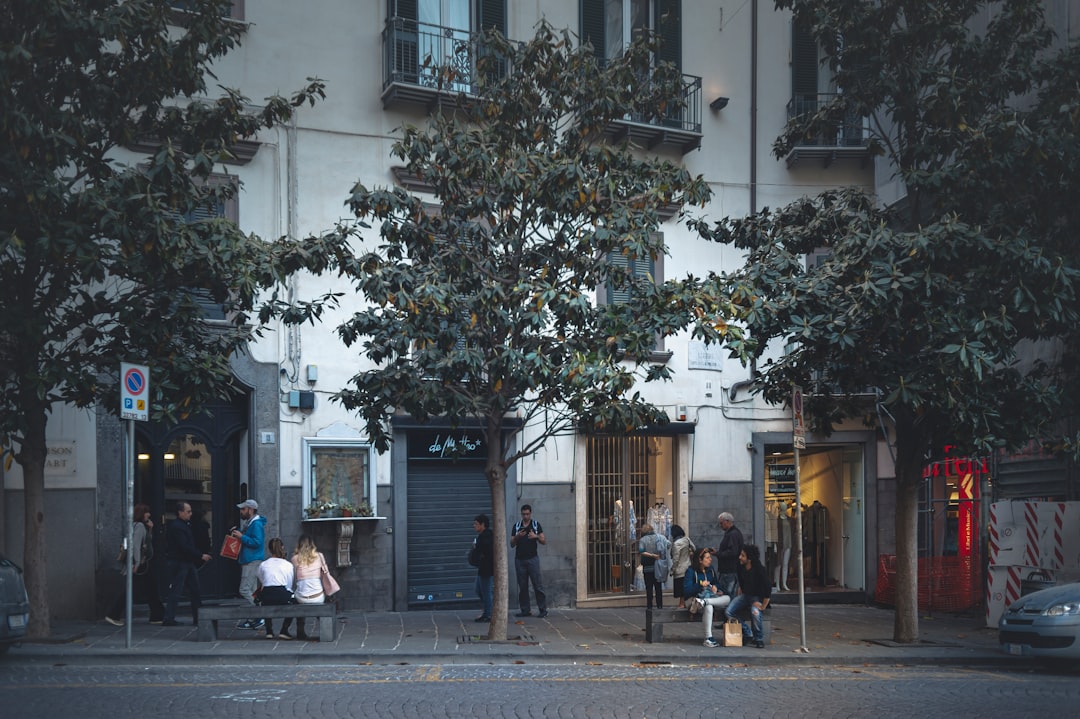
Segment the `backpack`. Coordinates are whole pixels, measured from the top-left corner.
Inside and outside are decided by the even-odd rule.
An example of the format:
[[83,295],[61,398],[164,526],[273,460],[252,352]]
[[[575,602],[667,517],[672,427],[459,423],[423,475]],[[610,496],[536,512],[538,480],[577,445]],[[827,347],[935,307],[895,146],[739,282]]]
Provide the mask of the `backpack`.
[[654,562],[654,572],[655,580],[659,583],[665,582],[670,574],[672,567],[672,560],[670,554],[670,544],[666,538],[656,534],[656,545],[657,553],[661,556]]

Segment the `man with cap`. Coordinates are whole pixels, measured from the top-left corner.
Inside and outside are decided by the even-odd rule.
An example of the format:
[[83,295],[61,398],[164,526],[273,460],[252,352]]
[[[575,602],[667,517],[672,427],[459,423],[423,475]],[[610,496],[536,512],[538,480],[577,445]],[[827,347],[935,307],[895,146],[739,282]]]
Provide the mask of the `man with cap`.
[[[236,505],[240,511],[241,523],[230,531],[230,535],[240,540],[241,547],[237,561],[242,569],[239,587],[239,594],[254,606],[254,594],[258,587],[258,573],[260,565],[265,558],[265,518],[258,514],[258,503],[250,498]],[[264,625],[264,619],[250,619],[239,622],[238,628],[256,629]]]

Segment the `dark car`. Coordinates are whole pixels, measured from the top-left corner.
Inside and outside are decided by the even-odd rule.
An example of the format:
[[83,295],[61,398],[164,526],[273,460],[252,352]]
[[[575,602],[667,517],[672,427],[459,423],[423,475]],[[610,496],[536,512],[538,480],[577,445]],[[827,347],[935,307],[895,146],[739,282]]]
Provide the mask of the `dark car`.
[[0,554],[0,653],[5,653],[11,644],[21,641],[26,635],[29,616],[29,603],[21,568]]
[[1005,651],[1014,655],[1053,660],[1057,659],[1071,661],[1080,660],[1080,581],[1045,589],[1022,596],[1006,608],[999,621],[999,641]]

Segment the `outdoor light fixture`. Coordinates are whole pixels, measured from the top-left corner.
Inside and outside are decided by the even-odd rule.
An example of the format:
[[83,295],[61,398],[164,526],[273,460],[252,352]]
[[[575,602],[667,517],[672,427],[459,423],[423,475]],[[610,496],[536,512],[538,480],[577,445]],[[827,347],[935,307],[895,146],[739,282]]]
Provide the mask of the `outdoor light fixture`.
[[729,99],[728,97],[720,96],[713,100],[709,105],[710,108],[715,111],[718,111],[724,108],[728,105]]

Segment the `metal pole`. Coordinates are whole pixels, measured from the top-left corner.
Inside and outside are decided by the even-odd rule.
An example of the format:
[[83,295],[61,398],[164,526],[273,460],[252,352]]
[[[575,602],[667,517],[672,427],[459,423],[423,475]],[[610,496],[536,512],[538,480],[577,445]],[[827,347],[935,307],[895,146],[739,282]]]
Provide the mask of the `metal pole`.
[[795,445],[794,450],[796,505],[796,525],[794,541],[797,550],[796,554],[798,570],[799,592],[800,629],[800,652],[809,653],[806,636],[805,589],[803,551],[803,517],[801,493],[800,449]]
[[126,524],[127,528],[125,542],[127,547],[125,573],[126,601],[125,613],[126,649],[132,648],[133,594],[133,570],[132,566],[133,538],[134,472],[135,459],[134,434],[134,420],[126,420],[127,427],[125,447],[125,486]]

